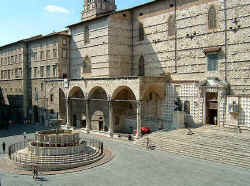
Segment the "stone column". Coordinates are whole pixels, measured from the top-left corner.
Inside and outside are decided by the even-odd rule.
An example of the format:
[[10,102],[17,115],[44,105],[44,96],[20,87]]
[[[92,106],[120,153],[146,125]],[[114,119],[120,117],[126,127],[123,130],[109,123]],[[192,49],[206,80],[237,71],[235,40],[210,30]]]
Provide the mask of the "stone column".
[[137,131],[136,138],[140,138],[141,136],[141,128],[142,114],[142,102],[141,101],[137,101]]
[[67,116],[66,127],[69,128],[70,128],[69,117],[69,101],[70,101],[68,97],[66,100],[66,112]]
[[112,111],[113,113],[112,108],[112,102],[111,98],[108,102],[109,108],[109,132],[110,136],[113,136],[113,131],[114,133],[113,126],[113,116]]
[[91,125],[89,117],[89,100],[85,100],[85,104],[86,108],[85,107],[86,111],[86,127],[88,133],[91,129]]

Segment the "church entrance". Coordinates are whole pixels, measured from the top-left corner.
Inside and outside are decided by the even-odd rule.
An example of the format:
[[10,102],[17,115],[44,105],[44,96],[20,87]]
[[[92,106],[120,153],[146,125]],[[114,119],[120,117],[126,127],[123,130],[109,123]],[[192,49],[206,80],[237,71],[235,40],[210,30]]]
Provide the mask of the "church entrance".
[[38,122],[39,120],[38,112],[38,108],[39,107],[35,106],[34,105],[33,110],[34,122]]
[[206,124],[213,125],[217,125],[218,111],[218,102],[217,97],[218,99],[218,93],[216,92],[209,92],[207,93],[206,94]]
[[73,127],[77,127],[77,117],[74,113],[73,118]]

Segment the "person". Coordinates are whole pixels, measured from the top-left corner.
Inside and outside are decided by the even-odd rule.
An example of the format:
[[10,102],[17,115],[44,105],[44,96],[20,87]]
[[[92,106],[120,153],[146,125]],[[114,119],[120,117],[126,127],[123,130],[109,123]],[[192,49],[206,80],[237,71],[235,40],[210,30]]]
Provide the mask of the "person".
[[34,166],[32,169],[33,175],[33,179],[35,179],[36,172],[36,168]]
[[26,132],[23,133],[24,139],[25,141],[26,139]]
[[3,153],[5,154],[5,149],[6,145],[4,141],[2,144]]
[[39,178],[38,177],[38,170],[39,172],[38,167],[36,167],[35,171],[36,169],[35,174],[35,179]]
[[149,145],[149,137],[147,137],[146,140],[146,149],[148,150],[150,148]]
[[217,125],[217,118],[218,117],[214,116],[214,125]]

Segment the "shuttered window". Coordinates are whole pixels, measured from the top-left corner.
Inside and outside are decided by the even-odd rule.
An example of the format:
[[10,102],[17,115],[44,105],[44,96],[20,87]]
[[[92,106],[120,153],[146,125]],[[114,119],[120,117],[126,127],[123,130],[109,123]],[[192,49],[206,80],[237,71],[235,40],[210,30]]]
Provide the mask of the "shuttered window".
[[207,61],[208,59],[207,70],[210,71],[217,71],[218,69],[218,55],[216,54],[207,54]]

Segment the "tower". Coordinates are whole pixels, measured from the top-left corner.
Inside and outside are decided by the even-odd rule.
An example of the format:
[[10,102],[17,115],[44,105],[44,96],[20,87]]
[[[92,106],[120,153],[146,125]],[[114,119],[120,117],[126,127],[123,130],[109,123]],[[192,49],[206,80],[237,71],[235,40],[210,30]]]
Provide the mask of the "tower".
[[115,0],[84,0],[84,7],[82,13],[82,21],[94,18],[102,14],[113,11],[116,9]]

